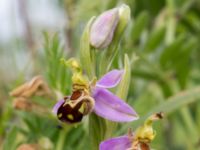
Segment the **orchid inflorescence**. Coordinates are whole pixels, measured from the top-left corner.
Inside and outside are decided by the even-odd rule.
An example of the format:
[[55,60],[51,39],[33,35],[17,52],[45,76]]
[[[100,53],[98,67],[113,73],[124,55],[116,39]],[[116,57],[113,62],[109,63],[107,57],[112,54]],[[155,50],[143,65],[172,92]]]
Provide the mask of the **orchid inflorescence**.
[[[127,25],[130,18],[130,8],[124,4],[120,6],[104,12],[97,18],[94,17],[90,20],[85,29],[81,40],[80,57],[80,62],[75,58],[70,58],[69,60],[61,59],[62,63],[72,70],[72,75],[71,79],[72,83],[72,93],[59,100],[53,107],[53,112],[61,122],[72,124],[76,124],[81,122],[85,116],[89,116],[92,112],[98,116],[114,122],[129,122],[139,119],[138,115],[132,107],[125,102],[126,96],[119,96],[120,94],[114,94],[108,89],[115,88],[119,85],[122,87],[118,89],[125,89],[128,91],[129,85],[126,83],[130,82],[130,65],[125,65],[124,69],[115,69],[108,71],[113,59],[115,56],[120,39],[123,32]],[[150,142],[155,138],[155,132],[152,127],[153,120],[161,119],[163,115],[162,113],[158,113],[151,116],[145,121],[144,125],[140,126],[135,132],[129,130],[128,134],[117,138],[112,138],[102,142],[99,147],[100,150],[150,150]],[[35,94],[49,93],[49,90],[47,86],[41,78],[37,77],[30,81],[11,93],[11,95],[16,97],[18,103],[22,99],[26,99]],[[96,66],[95,54],[94,51],[104,49],[104,58],[98,63],[102,66]],[[126,63],[123,64],[128,64],[129,60],[127,55],[125,55]],[[97,72],[96,70],[102,67],[103,69]],[[95,76],[101,76],[100,80]],[[91,64],[95,62],[95,65]],[[103,67],[102,65],[108,65]],[[106,125],[109,125],[108,121]],[[122,90],[118,93],[123,92]]]
[[[62,62],[72,70],[72,94],[63,98],[56,103],[53,109],[53,113],[56,114],[59,120],[65,123],[73,124],[81,122],[84,117],[92,113],[94,113],[101,117],[114,122],[130,122],[138,119],[139,118],[135,110],[119,97],[108,90],[108,89],[116,87],[121,82],[125,82],[122,86],[129,86],[125,84],[130,80],[128,75],[129,71],[123,69],[121,70],[115,69],[105,73],[115,55],[111,54],[117,50],[116,48],[120,41],[120,38],[130,18],[130,8],[126,5],[123,4],[122,6],[109,10],[101,14],[99,17],[91,19],[86,27],[81,40],[80,60],[82,65],[74,58],[67,60],[62,59]],[[144,125],[139,127],[134,133],[129,130],[127,135],[116,138],[109,139],[100,143],[99,150],[150,150],[150,142],[155,138],[155,132],[152,127],[152,122],[162,118],[162,113],[158,113],[153,115],[145,121]],[[100,65],[109,65],[102,70],[105,74],[99,79],[95,76],[96,66],[90,64],[94,62],[95,58],[92,51],[97,50],[102,50],[102,49],[106,50],[104,54],[105,58]],[[123,76],[125,79],[121,81]],[[88,72],[89,76],[86,76]],[[126,60],[128,59],[126,55]]]

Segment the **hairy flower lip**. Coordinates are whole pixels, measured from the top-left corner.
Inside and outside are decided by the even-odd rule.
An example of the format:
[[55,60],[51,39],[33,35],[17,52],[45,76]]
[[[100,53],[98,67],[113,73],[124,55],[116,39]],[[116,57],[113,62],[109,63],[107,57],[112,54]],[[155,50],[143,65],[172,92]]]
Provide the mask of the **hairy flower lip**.
[[71,123],[77,123],[81,121],[83,117],[84,116],[88,114],[93,110],[95,103],[94,99],[88,95],[84,91],[80,91],[74,91],[70,97],[68,95],[67,99],[61,100],[55,105],[53,109],[53,113],[57,115],[58,119],[64,122]]
[[81,102],[77,103],[74,107],[72,107],[68,104],[65,105],[65,103],[62,104],[61,107],[58,108],[57,117],[58,115],[59,120],[64,121],[62,122],[73,123],[77,123],[81,121],[83,117],[83,113],[78,110],[81,108],[81,107],[83,103],[84,102],[79,101]]

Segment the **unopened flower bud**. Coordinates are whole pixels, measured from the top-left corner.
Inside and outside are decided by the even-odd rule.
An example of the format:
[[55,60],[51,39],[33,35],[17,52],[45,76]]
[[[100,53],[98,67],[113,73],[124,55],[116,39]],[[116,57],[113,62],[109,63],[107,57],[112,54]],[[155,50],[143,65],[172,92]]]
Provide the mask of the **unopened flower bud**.
[[106,11],[103,13],[98,17],[97,18],[92,25],[90,33],[90,43],[93,47],[101,49],[106,48],[112,41],[115,30],[119,21],[119,13],[118,8],[116,8]]
[[102,49],[108,47],[113,40],[114,36],[117,41],[119,40],[128,23],[130,19],[130,7],[124,4],[120,6],[104,12],[96,19],[92,25],[90,33],[90,44],[94,47],[100,49]]

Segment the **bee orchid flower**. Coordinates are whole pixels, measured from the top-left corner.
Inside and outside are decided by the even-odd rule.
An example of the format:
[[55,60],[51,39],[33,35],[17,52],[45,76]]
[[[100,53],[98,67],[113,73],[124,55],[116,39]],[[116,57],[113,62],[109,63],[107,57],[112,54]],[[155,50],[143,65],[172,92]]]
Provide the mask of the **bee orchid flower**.
[[105,75],[99,80],[95,83],[90,83],[85,79],[81,76],[80,71],[78,74],[74,74],[72,78],[73,86],[73,94],[57,102],[54,107],[53,110],[54,113],[57,114],[59,120],[70,123],[76,123],[81,121],[83,117],[91,112],[93,112],[97,114],[97,115],[109,120],[116,122],[129,122],[138,119],[138,116],[134,109],[107,89],[117,86],[121,79],[123,74],[123,70],[112,70]]
[[99,150],[150,150],[150,142],[154,139],[156,134],[155,131],[152,126],[153,121],[158,120],[163,118],[163,113],[156,113],[151,116],[145,121],[144,125],[140,126],[134,133],[130,130],[129,130],[127,135],[122,136],[114,138],[109,139],[100,143]]

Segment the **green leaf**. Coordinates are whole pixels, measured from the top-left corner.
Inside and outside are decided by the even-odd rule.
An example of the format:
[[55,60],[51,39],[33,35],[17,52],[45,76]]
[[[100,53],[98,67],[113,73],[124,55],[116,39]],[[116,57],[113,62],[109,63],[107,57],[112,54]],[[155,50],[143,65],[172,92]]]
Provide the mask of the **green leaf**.
[[181,108],[186,105],[190,103],[198,101],[200,97],[200,87],[196,87],[196,88],[180,92],[177,94],[167,99],[163,102],[160,104],[156,106],[152,109],[143,117],[139,120],[142,120],[146,118],[154,113],[158,112],[162,112],[166,115],[172,113],[176,110]]
[[5,142],[3,148],[4,146],[4,150],[15,150],[17,145],[16,141],[17,137],[18,130],[16,126],[12,127],[12,128],[7,135],[6,138]]
[[159,112],[163,112],[165,116],[170,115],[168,114],[172,113],[178,109],[182,108],[182,107],[187,105],[191,103],[193,103],[199,101],[200,97],[200,87],[196,87],[196,88],[191,89],[180,92],[177,94],[167,99],[166,100],[159,104],[154,107],[144,115],[137,121],[135,121],[132,123],[125,125],[120,129],[120,133],[127,129],[129,126],[134,127],[138,126],[144,122],[148,117],[155,113]]
[[144,49],[149,52],[151,52],[155,50],[161,43],[164,38],[165,32],[165,28],[164,27],[157,29],[154,31],[153,30],[145,45],[145,48]]
[[149,112],[149,114],[151,114],[155,112],[159,112],[161,111],[165,113],[166,114],[167,114],[171,113],[177,109],[182,107],[183,106],[188,104],[199,100],[200,96],[200,87],[196,87],[196,88],[180,92],[174,96],[164,101],[166,102],[159,104],[161,105],[156,106],[154,109]]
[[170,68],[168,67],[172,64],[171,63],[170,61],[173,59],[175,60],[178,55],[178,52],[185,38],[182,34],[181,36],[180,36],[171,44],[164,49],[160,57],[160,65],[161,63],[162,67],[167,68]]
[[135,41],[138,39],[139,39],[139,38],[146,27],[148,23],[149,17],[148,13],[144,11],[145,12],[140,13],[138,17],[136,19],[134,23],[133,21],[133,26],[131,32],[131,38],[134,42]]
[[69,92],[69,86],[70,82],[66,82],[67,79],[69,79],[69,73],[65,66],[64,66],[60,63],[60,59],[64,57],[66,57],[66,52],[65,54],[64,48],[60,43],[58,33],[53,34],[53,36],[49,36],[49,34],[48,33],[44,33],[44,37],[45,43],[44,42],[45,55],[46,69],[46,74],[48,81],[49,85],[54,89],[61,91],[64,94],[66,94],[68,90]]
[[169,69],[174,70],[175,74],[176,73],[179,84],[182,89],[184,89],[186,85],[186,84],[190,69],[189,62],[189,58],[190,60],[192,50],[197,46],[197,42],[196,39],[192,38],[186,41],[186,39],[183,39],[185,38],[181,36],[168,47],[165,49],[160,58],[160,62],[162,66],[166,69]]
[[131,80],[131,67],[129,59],[127,54],[125,54],[124,59],[124,73],[122,77],[122,81],[121,79],[119,86],[118,84],[118,88],[116,94],[116,95],[122,99],[126,100],[128,93]]
[[191,52],[193,51],[197,44],[197,41],[194,39],[190,39],[190,40],[183,44],[182,43],[182,47],[179,53],[179,56],[181,56],[181,59],[178,59],[178,56],[177,59],[173,60],[173,64],[175,64],[171,67],[176,69],[176,73],[178,77],[178,81],[182,89],[184,89],[186,85],[188,76],[189,76],[189,73],[191,69],[189,62],[191,56]]

